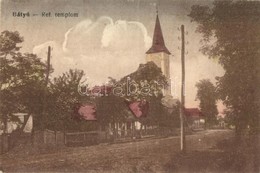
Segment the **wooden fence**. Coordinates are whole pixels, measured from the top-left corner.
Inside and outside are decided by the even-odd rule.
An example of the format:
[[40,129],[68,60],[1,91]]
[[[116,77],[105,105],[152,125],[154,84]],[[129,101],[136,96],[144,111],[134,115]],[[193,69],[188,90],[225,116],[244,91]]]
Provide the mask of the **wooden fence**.
[[60,146],[64,145],[69,146],[80,146],[93,145],[97,144],[101,142],[105,142],[107,137],[105,132],[100,131],[80,132],[63,132],[57,131],[46,130],[42,131],[36,131],[34,135],[34,142],[33,140],[34,146],[48,145],[46,146]]
[[65,136],[65,145],[68,146],[79,146],[94,145],[100,143],[101,139],[102,141],[100,134],[101,136],[102,132],[96,131],[91,131],[89,132],[82,132],[66,133]]
[[[26,141],[30,143],[31,139],[33,140],[33,145],[37,147],[38,146],[81,146],[94,145],[105,142],[114,142],[118,140],[120,141],[124,140],[140,138],[144,137],[157,136],[167,136],[176,135],[177,130],[169,130],[168,128],[162,129],[164,128],[148,128],[140,130],[134,129],[114,129],[114,131],[100,131],[78,132],[64,132],[47,130],[41,131],[35,131],[33,137],[31,138],[31,134],[28,134],[20,136],[21,140],[18,141],[19,144],[23,143],[26,144]],[[12,139],[10,133],[5,135],[1,135],[0,142],[1,146],[0,147],[0,153],[4,153],[12,149],[12,144],[15,139],[16,142],[19,138]]]
[[34,134],[33,143],[35,146],[46,145],[58,145],[56,146],[64,145],[64,139],[65,141],[64,133],[59,131],[43,130],[45,131],[36,131]]

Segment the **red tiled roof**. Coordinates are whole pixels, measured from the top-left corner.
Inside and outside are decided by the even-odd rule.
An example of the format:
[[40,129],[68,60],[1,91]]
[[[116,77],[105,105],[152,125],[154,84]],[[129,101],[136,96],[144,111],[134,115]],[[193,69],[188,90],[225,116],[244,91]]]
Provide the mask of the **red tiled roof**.
[[149,102],[145,101],[147,100],[141,100],[143,101],[139,101],[127,102],[126,100],[126,103],[128,106],[130,110],[133,114],[134,115],[138,118],[142,117],[146,117],[148,113],[149,107]]
[[163,36],[161,28],[159,18],[157,14],[155,28],[154,30],[153,41],[151,48],[145,53],[148,54],[162,52],[164,52],[168,54],[171,54],[168,49],[167,49],[165,45]]

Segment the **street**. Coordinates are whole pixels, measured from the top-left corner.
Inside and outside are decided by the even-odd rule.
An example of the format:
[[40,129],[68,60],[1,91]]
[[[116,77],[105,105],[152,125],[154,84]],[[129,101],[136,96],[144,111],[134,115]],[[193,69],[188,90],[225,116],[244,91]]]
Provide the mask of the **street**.
[[[24,172],[32,171],[63,172],[172,172],[173,167],[170,164],[180,156],[179,136],[175,137],[146,139],[140,141],[124,143],[110,144],[102,144],[95,146],[71,148],[69,147],[64,148],[54,151],[48,152],[41,154],[23,154],[26,152],[18,153],[8,153],[1,156],[1,167],[4,171],[11,172],[15,171]],[[209,130],[198,132],[192,135],[186,136],[187,149],[187,153],[201,151],[217,150],[214,146],[219,142],[232,136],[233,132],[229,130]]]

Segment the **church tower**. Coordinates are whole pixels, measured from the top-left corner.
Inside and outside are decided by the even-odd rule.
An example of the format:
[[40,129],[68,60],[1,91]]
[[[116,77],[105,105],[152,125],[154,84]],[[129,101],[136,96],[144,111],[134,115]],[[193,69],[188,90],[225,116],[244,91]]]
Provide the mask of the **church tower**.
[[157,13],[156,20],[154,31],[153,40],[151,48],[146,52],[146,62],[153,61],[160,69],[161,67],[162,72],[166,77],[169,83],[169,87],[165,88],[163,92],[164,96],[169,95],[171,95],[170,78],[170,62],[169,57],[171,53],[169,51],[166,47],[165,45],[163,36],[159,19],[158,15]]

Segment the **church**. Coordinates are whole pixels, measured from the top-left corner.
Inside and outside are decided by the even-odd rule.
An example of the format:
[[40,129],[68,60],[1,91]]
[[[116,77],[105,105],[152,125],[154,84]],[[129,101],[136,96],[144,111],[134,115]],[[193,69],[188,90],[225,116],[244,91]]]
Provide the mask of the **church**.
[[171,54],[170,52],[165,45],[162,31],[159,18],[157,13],[155,27],[154,29],[153,40],[151,48],[146,52],[146,62],[152,61],[160,68],[161,68],[163,75],[165,75],[168,81],[169,85],[167,88],[165,88],[163,92],[164,96],[170,96],[171,94],[171,88],[170,83],[171,85],[170,74],[170,61],[169,57]]
[[[171,92],[170,65],[170,56],[171,54],[165,44],[162,30],[158,14],[156,16],[155,26],[154,28],[153,39],[151,47],[146,51],[146,55],[145,57],[146,63],[152,61],[155,65],[161,69],[162,73],[166,78],[168,83],[168,86],[163,88],[163,96],[162,103],[166,108],[169,112],[172,112],[176,104],[177,100],[172,98]],[[117,129],[119,133],[117,135],[121,136],[129,135],[129,130],[130,130],[132,134],[132,130],[139,130],[143,127],[139,121],[132,117],[133,118],[128,119],[128,121],[124,123],[116,123],[115,125],[115,129]],[[131,108],[131,104],[130,103],[130,108],[131,112],[136,116],[134,117],[141,117],[139,116],[138,115],[138,111],[141,115],[142,113],[138,104],[140,102],[133,102],[133,104],[137,103],[137,107],[133,105],[134,108]],[[149,126],[144,126],[146,132],[146,129],[152,129],[157,128],[152,126],[148,127]],[[124,135],[120,133],[124,131]],[[110,123],[110,130],[112,126]]]
[[153,40],[151,48],[146,52],[146,62],[152,61],[153,62],[160,68],[164,76],[167,78],[168,86],[163,89],[163,95],[162,104],[167,108],[169,112],[172,112],[174,108],[179,100],[173,98],[171,90],[171,85],[170,64],[170,56],[171,54],[165,44],[162,30],[158,14],[158,12],[157,12],[155,25],[154,29]]

